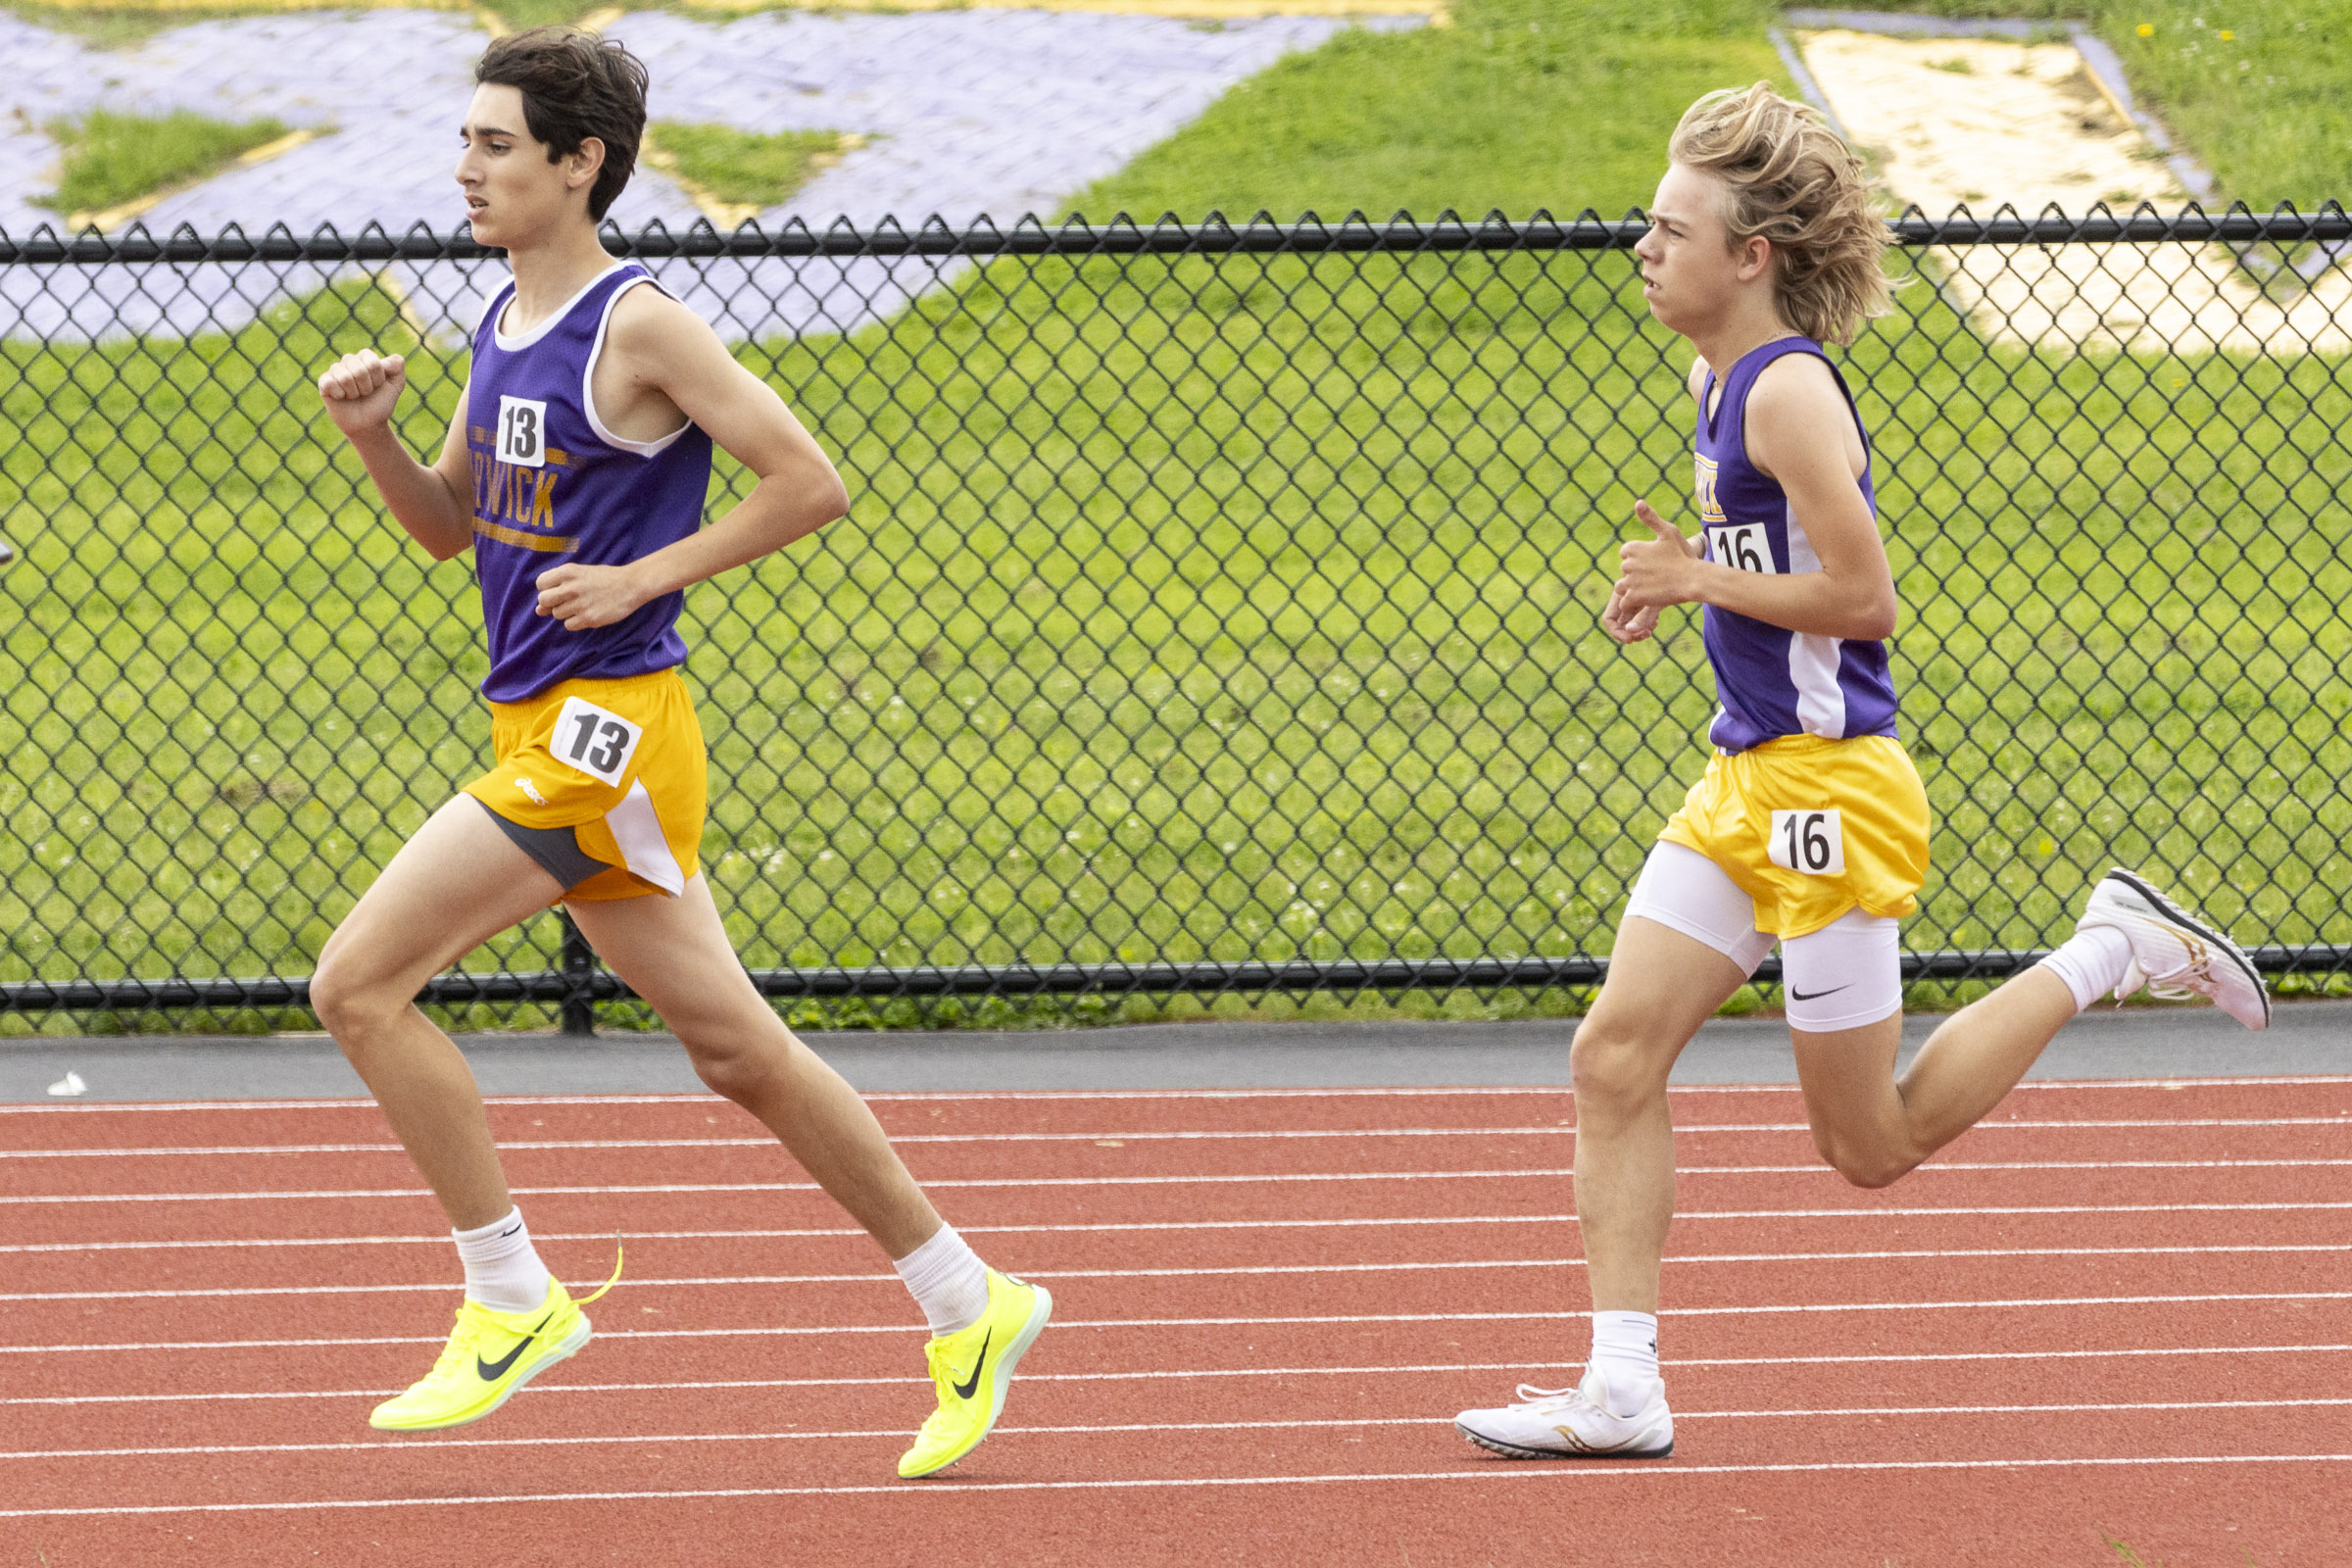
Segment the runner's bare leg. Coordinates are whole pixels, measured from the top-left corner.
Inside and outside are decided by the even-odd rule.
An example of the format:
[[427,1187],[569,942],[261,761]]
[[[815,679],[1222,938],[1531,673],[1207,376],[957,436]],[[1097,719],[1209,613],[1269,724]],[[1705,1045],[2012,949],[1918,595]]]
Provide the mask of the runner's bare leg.
[[1826,1033],[1790,1032],[1815,1144],[1825,1158],[1853,1184],[1870,1189],[1887,1186],[1974,1125],[2009,1093],[2077,1009],[2065,981],[2037,966],[2018,975],[1940,1024],[1898,1083],[1893,1072],[1903,1023],[1900,1014],[1862,1028]]
[[682,1041],[702,1080],[767,1125],[794,1158],[896,1259],[906,1257],[941,1228],[941,1219],[899,1158],[869,1107],[842,1077],[798,1039],[752,984],[728,938],[703,874],[695,875],[680,896],[575,902],[568,906],[576,925],[603,958]]
[[1631,915],[1620,924],[1601,993],[1578,1029],[1571,1056],[1576,1104],[1575,1196],[1593,1309],[1657,1312],[1660,1265],[1674,1209],[1676,1165],[1666,1084],[1674,1063],[1701,1024],[1746,980],[1737,964],[1714,949],[1664,924]]
[[555,879],[509,840],[479,802],[462,794],[443,806],[405,845],[328,940],[311,984],[311,1004],[376,1099],[392,1127],[458,1230],[471,1230],[503,1218],[513,1206],[475,1080],[457,1046],[414,1004],[424,983],[486,940],[546,907],[562,892]]

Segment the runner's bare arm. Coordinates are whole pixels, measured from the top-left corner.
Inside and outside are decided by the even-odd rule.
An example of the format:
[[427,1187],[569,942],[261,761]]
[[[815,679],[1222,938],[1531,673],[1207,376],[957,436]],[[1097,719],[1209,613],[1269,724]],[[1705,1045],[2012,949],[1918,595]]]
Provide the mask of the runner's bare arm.
[[[758,479],[751,493],[726,514],[695,534],[620,567],[564,564],[540,575],[539,612],[561,619],[570,631],[611,624],[650,601],[779,550],[849,511],[849,494],[827,456],[774,390],[736,361],[711,329],[686,307],[647,286],[625,294],[614,310],[606,351],[619,386],[614,403],[634,403],[640,418],[649,408],[662,410],[662,423],[673,428],[680,414],[702,427],[717,446],[744,464]],[[597,386],[599,405],[617,431],[628,415],[607,403],[605,366],[599,365]]]
[[1861,640],[1890,636],[1897,619],[1897,600],[1876,521],[1858,484],[1861,450],[1851,414],[1827,365],[1811,355],[1788,355],[1765,368],[1749,395],[1744,438],[1750,461],[1783,487],[1821,563],[1817,572],[1783,574],[1745,571],[1696,559],[1686,540],[1642,505],[1637,509],[1655,536],[1621,546],[1620,594],[1625,605],[1637,609],[1694,602],[1713,605],[1796,632]]
[[386,357],[365,350],[345,355],[319,378],[318,389],[328,414],[362,458],[376,488],[396,519],[437,562],[458,555],[470,546],[472,475],[464,430],[464,399],[453,420],[438,461],[430,466],[419,464],[390,427],[390,418],[405,384],[405,360],[399,356]]

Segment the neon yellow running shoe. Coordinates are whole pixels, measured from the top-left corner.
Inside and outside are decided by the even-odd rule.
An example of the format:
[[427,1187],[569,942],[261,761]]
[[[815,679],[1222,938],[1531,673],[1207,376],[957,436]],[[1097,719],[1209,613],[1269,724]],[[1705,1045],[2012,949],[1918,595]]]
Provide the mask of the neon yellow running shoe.
[[468,1423],[487,1415],[540,1372],[570,1356],[589,1340],[592,1326],[580,1307],[601,1298],[620,1276],[617,1252],[613,1274],[606,1285],[580,1302],[574,1302],[562,1283],[550,1276],[546,1298],[539,1309],[521,1313],[500,1312],[468,1298],[458,1309],[454,1331],[431,1370],[403,1394],[375,1407],[368,1421],[375,1428],[399,1431],[436,1430]]
[[939,1398],[938,1408],[925,1422],[913,1446],[899,1461],[899,1474],[906,1479],[929,1475],[963,1457],[988,1435],[1002,1410],[1016,1364],[1048,1323],[1053,1305],[1049,1291],[991,1269],[988,1273],[988,1307],[978,1322],[956,1334],[932,1338],[926,1344],[926,1356]]

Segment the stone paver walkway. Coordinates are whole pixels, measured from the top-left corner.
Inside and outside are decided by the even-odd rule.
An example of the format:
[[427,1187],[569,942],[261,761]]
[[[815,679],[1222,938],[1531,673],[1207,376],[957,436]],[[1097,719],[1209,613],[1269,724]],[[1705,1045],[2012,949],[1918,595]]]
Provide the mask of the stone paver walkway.
[[[718,122],[758,133],[814,127],[863,133],[869,140],[761,221],[948,218],[1053,216],[1070,195],[1193,120],[1232,84],[1354,24],[1338,18],[1282,16],[1210,24],[1148,16],[992,10],[910,15],[774,13],[716,23],[661,12],[630,13],[608,27],[651,66],[653,118]],[[39,126],[97,105],[153,115],[183,107],[231,121],[269,115],[297,126],[335,129],[274,160],[224,173],[160,203],[142,217],[152,229],[290,226],[451,226],[458,219],[454,131],[485,35],[471,17],[448,12],[305,13],[191,24],[116,52],[0,12],[0,229],[22,235],[58,216],[30,203],[52,185],[57,149]],[[270,298],[318,285],[312,271],[190,269],[161,293],[120,273],[12,268],[0,275],[0,333],[77,334],[240,324]],[[664,277],[733,335],[852,324],[892,310],[936,275],[927,264],[905,275],[877,265],[747,277],[742,267]],[[437,332],[469,328],[491,270],[437,269],[401,278]],[[681,227],[700,216],[677,185],[642,167],[611,216],[626,228],[657,219]],[[1420,25],[1420,18],[1388,16],[1359,24],[1384,29]]]

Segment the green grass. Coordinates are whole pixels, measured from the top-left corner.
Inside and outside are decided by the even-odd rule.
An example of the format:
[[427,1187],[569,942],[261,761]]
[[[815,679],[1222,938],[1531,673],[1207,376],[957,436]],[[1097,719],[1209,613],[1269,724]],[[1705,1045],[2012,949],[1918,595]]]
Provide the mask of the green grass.
[[[689,596],[690,667],[715,761],[705,863],[749,964],[1603,952],[1628,877],[1702,757],[1709,693],[1693,628],[1621,652],[1592,621],[1636,494],[1680,511],[1689,466],[1681,347],[1647,321],[1621,256],[997,263],[858,334],[745,347],[843,462],[857,509],[810,543]],[[479,611],[466,564],[427,564],[385,520],[308,387],[331,354],[364,343],[411,354],[410,442],[437,444],[466,366],[413,340],[383,291],[355,281],[197,341],[0,346],[0,526],[26,557],[0,583],[20,613],[0,638],[0,977],[302,972],[373,869],[484,757]],[[1987,346],[1923,286],[1854,349],[1907,615],[1896,649],[1907,721],[1937,813],[1936,869],[1910,946],[2034,945],[2063,932],[2082,883],[2118,858],[2158,867],[2245,935],[2352,941],[2333,889],[2352,879],[2345,483],[2352,396],[2341,361],[2046,354]],[[1593,8],[1470,3],[1451,33],[1353,34],[1285,65],[1084,200],[1087,209],[1581,208],[1645,201],[1673,117],[1703,86],[1775,74],[1754,12],[1710,6],[1672,13],[1693,36],[1644,40]],[[804,1021],[910,1023],[1189,1015],[1188,999],[803,1008]],[[1576,1010],[1564,992],[1264,1003],[1314,1016]],[[474,961],[539,967],[554,936],[544,920]],[[1388,155],[1353,144],[1395,115],[1422,125]],[[1966,1001],[1966,987],[1915,987],[1914,1001]]]
[[181,12],[92,10],[46,5],[39,0],[0,0],[0,9],[44,28],[76,36],[97,49],[118,49],[135,46],[167,29],[238,13],[232,11],[185,13]]
[[[2262,210],[2285,201],[2309,211],[2325,200],[2352,201],[2352,106],[2344,92],[2346,58],[2352,55],[2352,0],[2297,0],[2291,3],[2203,5],[2186,0],[2142,0],[2133,6],[2104,8],[2101,31],[2117,46],[2135,83],[2212,171],[2226,192]],[[2138,22],[2151,24],[2153,34],[2143,39],[2135,33]],[[2236,34],[2230,41],[2218,37],[2224,28]]]
[[2086,19],[2123,59],[2136,97],[2165,121],[2215,176],[2225,195],[2263,211],[2286,201],[2308,212],[2325,200],[2352,201],[2352,104],[2343,93],[2345,59],[2352,54],[2352,0],[1886,0],[1882,8],[1946,15]]
[[748,133],[720,124],[661,122],[647,127],[655,147],[675,164],[676,171],[726,203],[759,208],[773,207],[786,201],[818,171],[854,143],[840,131],[803,130],[769,134]]
[[[704,860],[749,964],[1597,952],[1652,832],[1698,765],[1710,697],[1693,629],[1620,652],[1592,621],[1634,495],[1679,506],[1688,463],[1677,349],[1643,318],[1621,257],[997,265],[860,334],[747,348],[844,463],[857,510],[808,546],[690,596],[689,633],[717,782]],[[465,367],[413,343],[380,291],[352,284],[195,344],[0,349],[0,524],[26,557],[0,584],[21,614],[0,642],[0,976],[301,971],[374,867],[483,758],[478,613],[465,564],[425,564],[375,513],[356,465],[313,413],[307,378],[333,351],[368,340],[413,354],[412,444],[436,440]],[[1855,350],[1907,613],[1897,650],[1908,725],[1937,813],[1936,872],[1910,945],[2032,945],[2063,931],[2082,884],[2115,858],[2150,864],[2247,935],[2352,938],[2333,889],[2352,882],[2346,536],[2352,398],[2335,362],[2045,356],[1984,347],[1923,288]]]
[[506,2],[483,7],[493,13],[511,28],[518,31],[542,25],[571,24],[601,8],[594,0],[504,0]]
[[214,174],[247,151],[288,134],[289,126],[269,117],[231,124],[181,109],[163,117],[147,117],[95,109],[79,117],[53,119],[44,128],[63,150],[59,189],[35,202],[64,214],[100,211],[169,186]]
[[1667,137],[1686,107],[1704,90],[1784,76],[1763,30],[1771,10],[1744,0],[1682,0],[1633,7],[1593,0],[1471,0],[1455,8],[1453,27],[1395,33],[1346,31],[1316,51],[1293,55],[1228,93],[1193,124],[1072,200],[1071,209],[1102,220],[1120,210],[1148,220],[1166,212],[1244,216],[1263,208],[1286,220],[1309,209],[1334,219],[1357,208],[1381,219],[1401,208],[1427,219],[1447,208],[1475,216],[1496,208],[1519,216],[1544,208],[1565,217],[1590,206],[1612,218],[1654,195]]

